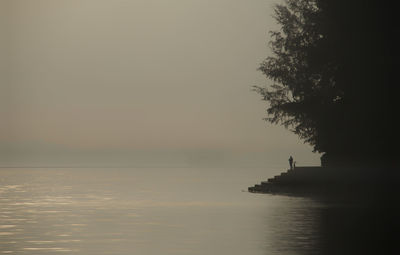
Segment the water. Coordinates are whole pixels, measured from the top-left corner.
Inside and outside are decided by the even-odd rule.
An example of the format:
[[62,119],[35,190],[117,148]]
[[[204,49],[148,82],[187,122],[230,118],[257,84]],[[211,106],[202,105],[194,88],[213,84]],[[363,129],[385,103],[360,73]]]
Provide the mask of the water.
[[[340,254],[331,251],[349,251],[349,246],[339,237],[344,235],[339,229],[343,227],[336,216],[340,215],[346,224],[350,222],[341,213],[344,206],[308,198],[253,194],[244,191],[262,178],[271,176],[271,172],[260,169],[191,169],[157,168],[83,169],[55,168],[53,169],[0,169],[0,254],[114,254],[145,254],[154,255],[164,254],[253,255],[278,254],[282,255],[307,254]],[[352,212],[351,208],[360,209],[356,206],[347,207],[345,212]]]

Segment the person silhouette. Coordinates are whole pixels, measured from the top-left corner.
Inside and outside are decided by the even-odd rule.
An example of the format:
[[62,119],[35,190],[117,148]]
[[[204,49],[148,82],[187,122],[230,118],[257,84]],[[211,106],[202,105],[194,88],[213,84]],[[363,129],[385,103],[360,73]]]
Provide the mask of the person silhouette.
[[291,171],[293,168],[293,158],[291,155],[288,160],[289,161],[290,169]]

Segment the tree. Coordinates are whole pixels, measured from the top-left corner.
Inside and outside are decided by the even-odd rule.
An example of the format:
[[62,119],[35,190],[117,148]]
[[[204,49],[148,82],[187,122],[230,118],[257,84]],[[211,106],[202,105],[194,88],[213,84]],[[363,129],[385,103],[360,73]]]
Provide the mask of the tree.
[[391,156],[389,146],[392,140],[385,131],[394,123],[390,116],[393,112],[387,102],[392,92],[389,85],[389,79],[394,62],[388,49],[383,50],[382,46],[387,44],[388,28],[390,21],[381,14],[388,10],[377,1],[351,1],[351,3],[337,0],[285,0],[285,3],[275,6],[275,19],[281,27],[280,31],[271,32],[272,41],[270,43],[273,55],[266,58],[259,68],[273,83],[270,87],[253,87],[269,104],[267,121],[276,124],[281,124],[290,129],[307,143],[311,144],[316,152],[322,152],[330,156],[331,161],[353,162],[370,161],[371,156],[381,161],[383,157]]

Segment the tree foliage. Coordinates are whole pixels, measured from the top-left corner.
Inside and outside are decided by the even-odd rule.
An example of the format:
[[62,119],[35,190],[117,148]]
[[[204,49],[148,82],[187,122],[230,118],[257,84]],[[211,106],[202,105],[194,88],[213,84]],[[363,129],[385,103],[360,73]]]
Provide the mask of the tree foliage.
[[324,152],[339,157],[347,155],[347,157],[360,158],[372,155],[388,155],[388,143],[390,139],[384,131],[393,124],[390,107],[386,100],[390,97],[391,91],[389,81],[393,67],[393,61],[389,50],[383,48],[387,43],[389,21],[382,13],[388,10],[388,6],[383,7],[378,1],[358,1],[346,2],[338,0],[287,0],[283,3],[275,6],[275,19],[282,29],[270,32],[271,37],[270,46],[273,54],[262,62],[259,69],[272,81],[272,85],[265,87],[255,86],[254,88],[269,104],[266,121],[289,128],[307,143],[311,144],[316,152]]

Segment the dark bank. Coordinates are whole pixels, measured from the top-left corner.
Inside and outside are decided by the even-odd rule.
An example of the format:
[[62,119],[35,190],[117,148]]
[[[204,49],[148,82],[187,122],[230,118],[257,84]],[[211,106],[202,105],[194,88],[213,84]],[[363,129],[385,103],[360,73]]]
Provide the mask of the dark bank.
[[248,192],[260,193],[283,194],[289,194],[330,195],[337,196],[344,195],[350,197],[357,194],[357,197],[378,194],[384,194],[388,195],[396,193],[397,186],[399,182],[399,172],[389,168],[381,169],[377,168],[357,167],[306,167],[302,166],[291,169],[260,183],[248,188]]

